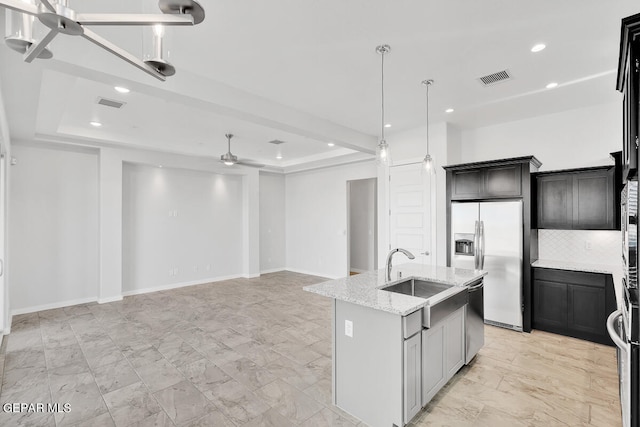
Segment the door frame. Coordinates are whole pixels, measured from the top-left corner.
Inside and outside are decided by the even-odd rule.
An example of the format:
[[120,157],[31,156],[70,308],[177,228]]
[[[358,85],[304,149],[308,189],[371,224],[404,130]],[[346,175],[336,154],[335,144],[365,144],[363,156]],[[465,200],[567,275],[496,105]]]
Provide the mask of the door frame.
[[378,234],[379,222],[379,216],[378,177],[371,177],[369,178],[364,178],[348,180],[346,182],[346,253],[347,257],[346,270],[346,276],[349,277],[351,272],[351,206],[351,183],[357,181],[373,181],[373,204],[372,209],[374,216],[372,230],[374,235],[373,238],[373,268],[374,270],[378,268],[378,252],[379,238]]

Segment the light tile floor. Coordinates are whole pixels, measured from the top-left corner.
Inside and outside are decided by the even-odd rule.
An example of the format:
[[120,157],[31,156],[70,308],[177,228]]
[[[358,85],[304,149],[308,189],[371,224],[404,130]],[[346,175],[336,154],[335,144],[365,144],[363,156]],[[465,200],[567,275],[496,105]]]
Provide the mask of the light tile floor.
[[[263,275],[257,279],[240,279],[136,296],[112,304],[87,304],[14,317],[11,333],[0,348],[1,403],[70,403],[71,412],[11,414],[0,412],[0,426],[256,426],[355,426],[359,421],[331,405],[331,300],[301,290],[304,285],[319,282],[321,278],[286,272]],[[471,365],[464,368],[413,421],[412,426],[620,426],[614,348],[535,331],[529,335],[487,326],[485,346]]]

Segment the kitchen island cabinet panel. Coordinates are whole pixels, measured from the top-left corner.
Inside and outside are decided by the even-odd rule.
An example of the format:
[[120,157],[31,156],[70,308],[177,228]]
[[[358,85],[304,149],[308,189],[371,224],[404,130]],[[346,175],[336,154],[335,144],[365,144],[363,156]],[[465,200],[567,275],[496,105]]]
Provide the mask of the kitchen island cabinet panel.
[[445,322],[446,351],[445,349],[447,379],[452,378],[465,363],[465,336],[464,313],[465,308],[463,307],[451,315]]
[[422,372],[423,376],[422,381],[422,406],[426,405],[447,382],[444,356],[445,340],[444,321],[431,328],[422,330],[422,343],[423,361]]
[[422,407],[421,391],[422,361],[421,354],[422,356],[421,334],[417,333],[412,337],[404,341],[404,404],[405,420],[410,420],[419,412]]

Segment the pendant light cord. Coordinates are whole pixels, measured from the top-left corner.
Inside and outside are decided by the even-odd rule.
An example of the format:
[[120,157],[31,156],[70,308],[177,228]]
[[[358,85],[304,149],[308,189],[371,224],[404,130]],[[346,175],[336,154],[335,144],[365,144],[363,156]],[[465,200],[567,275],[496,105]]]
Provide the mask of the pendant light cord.
[[430,154],[429,149],[429,90],[430,84],[426,84],[426,105],[427,125],[427,151],[427,155]]
[[385,133],[384,129],[385,121],[385,111],[384,107],[385,103],[384,92],[384,61],[385,53],[384,50],[381,54],[381,98],[382,102],[381,107],[381,140],[385,141]]

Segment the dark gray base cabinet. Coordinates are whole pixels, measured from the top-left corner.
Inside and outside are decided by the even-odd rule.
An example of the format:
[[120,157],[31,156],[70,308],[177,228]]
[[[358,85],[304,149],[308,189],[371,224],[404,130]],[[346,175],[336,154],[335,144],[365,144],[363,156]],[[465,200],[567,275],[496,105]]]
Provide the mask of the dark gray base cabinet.
[[606,320],[608,315],[615,310],[616,305],[612,279],[611,275],[539,268],[533,268],[533,328],[546,331],[608,345],[613,345],[606,330]]

